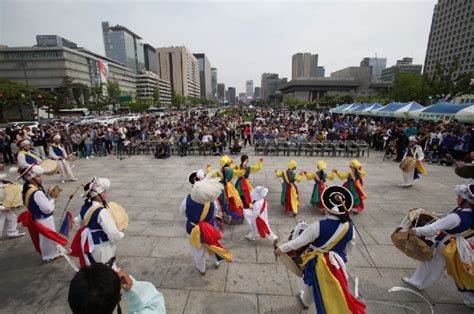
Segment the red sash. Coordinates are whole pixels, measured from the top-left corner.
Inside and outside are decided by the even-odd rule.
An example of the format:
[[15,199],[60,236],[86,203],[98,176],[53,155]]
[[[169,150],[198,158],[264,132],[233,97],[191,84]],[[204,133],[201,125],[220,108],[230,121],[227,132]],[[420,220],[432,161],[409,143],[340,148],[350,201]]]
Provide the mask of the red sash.
[[81,236],[84,230],[87,226],[82,226],[76,233],[76,234],[71,244],[71,251],[69,255],[80,258],[79,259],[81,268],[82,267],[86,267],[87,266],[87,262],[85,258],[85,254],[90,253],[89,245],[88,241],[85,241],[84,249],[81,244]]
[[270,231],[266,223],[260,216],[264,211],[265,210],[267,205],[266,200],[264,200],[259,216],[256,219],[256,223],[257,229],[262,239],[266,237],[266,235],[270,235]]
[[18,221],[22,226],[27,227],[33,243],[36,250],[41,255],[41,251],[39,243],[39,234],[40,234],[53,241],[63,246],[67,245],[67,239],[61,236],[61,235],[32,219],[32,213],[28,210],[22,212],[18,217]]

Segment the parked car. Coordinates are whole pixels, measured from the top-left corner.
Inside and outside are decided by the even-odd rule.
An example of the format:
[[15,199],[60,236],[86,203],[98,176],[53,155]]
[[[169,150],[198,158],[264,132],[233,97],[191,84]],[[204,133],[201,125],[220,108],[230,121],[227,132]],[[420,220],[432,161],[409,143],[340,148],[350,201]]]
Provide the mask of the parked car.
[[101,117],[96,120],[95,123],[98,123],[100,125],[107,125],[117,123],[117,118],[111,117],[107,117],[107,116],[105,117]]
[[14,126],[22,127],[26,126],[30,128],[30,129],[37,128],[41,125],[36,121],[20,121],[18,122],[14,122]]
[[142,116],[141,114],[129,114],[121,118],[125,121],[133,121],[131,120],[135,121],[139,120]]
[[94,116],[86,116],[82,118],[76,123],[79,125],[88,125],[93,124],[97,122],[97,118]]

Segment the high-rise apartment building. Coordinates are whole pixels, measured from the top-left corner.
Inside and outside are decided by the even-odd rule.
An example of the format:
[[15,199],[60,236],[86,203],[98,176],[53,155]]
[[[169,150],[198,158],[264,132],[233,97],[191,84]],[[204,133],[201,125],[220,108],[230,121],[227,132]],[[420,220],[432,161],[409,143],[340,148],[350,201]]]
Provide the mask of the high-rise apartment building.
[[175,93],[188,97],[195,98],[200,98],[201,96],[200,78],[199,73],[199,67],[197,59],[194,56],[186,47],[169,47],[165,48],[157,48],[159,62],[160,78],[170,82]]
[[252,99],[254,95],[253,94],[254,90],[253,85],[253,80],[247,80],[246,83],[246,93],[247,99]]
[[157,88],[159,91],[159,96],[160,104],[166,106],[171,106],[171,84],[167,81],[160,79],[155,72],[148,71],[144,71],[136,76],[136,82],[137,94],[144,98],[152,98],[155,91]]
[[270,96],[274,95],[279,88],[285,83],[287,83],[287,79],[285,78],[279,78],[279,75],[275,73],[263,73],[261,77],[261,99],[265,100],[269,100]]
[[448,66],[457,58],[459,62],[459,67],[453,74],[454,78],[465,73],[474,71],[473,38],[474,20],[473,16],[474,4],[473,0],[439,0],[434,9],[424,65],[424,73],[431,77],[435,72],[437,62],[444,66]]
[[318,58],[318,54],[304,53],[297,53],[292,56],[292,79],[317,77]]
[[254,99],[259,99],[261,96],[261,88],[259,87],[255,87],[254,90]]
[[108,22],[102,22],[102,28],[104,44],[106,56],[122,64],[131,69],[136,73],[139,73],[145,69],[144,46],[141,40],[142,38],[125,27],[120,25],[110,26]]
[[212,97],[213,99],[217,99],[217,87],[218,81],[217,72],[217,68],[213,67],[211,67],[211,89]]
[[229,97],[228,99],[229,103],[235,105],[236,103],[235,104],[236,94],[236,88],[234,87],[228,87],[228,91]]
[[145,44],[144,46],[144,50],[145,70],[150,71],[158,74],[159,72],[158,55],[157,57],[156,49],[150,45],[149,44]]
[[194,54],[195,58],[198,60],[200,77],[200,87],[201,97],[204,98],[212,98],[211,77],[211,67],[210,63],[208,59],[204,53],[197,53],[199,54]]
[[365,58],[360,62],[360,66],[363,67],[371,67],[372,69],[372,77],[375,79],[381,79],[383,70],[386,69],[386,58],[376,58],[378,57],[372,58],[367,58],[369,57]]
[[419,65],[413,64],[413,58],[406,57],[401,60],[397,60],[396,64],[391,67],[382,70],[382,77],[381,77],[383,81],[394,81],[397,73],[404,73],[421,74],[422,70],[422,65]]
[[223,83],[218,83],[217,86],[217,99],[222,102],[225,100],[225,84]]

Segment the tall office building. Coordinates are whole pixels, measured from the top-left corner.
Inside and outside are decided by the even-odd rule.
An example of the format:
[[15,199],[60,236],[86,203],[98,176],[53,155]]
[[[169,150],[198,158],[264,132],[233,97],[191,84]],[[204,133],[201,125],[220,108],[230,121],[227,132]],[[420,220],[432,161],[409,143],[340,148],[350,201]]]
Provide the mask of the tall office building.
[[279,87],[285,83],[287,83],[287,79],[285,78],[279,78],[279,75],[275,73],[263,73],[261,77],[261,99],[265,100],[269,100],[271,96],[275,94]]
[[318,58],[318,54],[304,53],[297,53],[292,56],[292,79],[317,77]]
[[217,99],[221,102],[223,102],[225,99],[225,84],[223,83],[218,83],[217,86]]
[[136,73],[139,73],[145,69],[144,50],[144,46],[141,40],[142,38],[125,27],[120,25],[110,26],[108,22],[102,22],[102,28],[104,44],[106,56],[122,64],[131,69]]
[[413,64],[413,58],[406,57],[401,60],[397,60],[396,64],[391,67],[382,70],[382,77],[381,77],[383,81],[394,81],[397,73],[402,73],[421,74],[422,70],[422,65]]
[[473,16],[474,4],[472,0],[439,0],[434,9],[424,65],[424,73],[430,76],[434,75],[437,63],[446,66],[450,64],[458,57],[459,62],[459,68],[452,75],[456,77],[465,73],[474,71],[473,40],[474,19]]
[[144,50],[145,70],[153,72],[157,74],[159,73],[158,57],[155,48],[148,44],[144,44]]
[[254,98],[257,99],[261,98],[261,88],[259,87],[255,87],[254,90]]
[[254,90],[253,85],[253,80],[247,80],[246,83],[246,93],[247,99],[252,99],[254,95],[253,94]]
[[316,69],[316,73],[315,77],[321,78],[319,77],[325,77],[325,67],[323,66],[317,66]]
[[55,35],[38,35],[36,36],[37,46],[42,47],[52,47],[50,46],[65,47],[71,48],[73,49],[78,48],[76,43],[73,42],[59,36]]
[[235,105],[236,103],[235,104],[236,94],[236,89],[233,87],[228,87],[228,91],[229,97],[228,99],[230,104],[231,104]]
[[375,79],[381,79],[383,70],[386,69],[386,58],[380,58],[374,57],[376,58],[365,58],[360,62],[360,66],[363,67],[371,67],[372,69],[372,77]]
[[170,82],[175,93],[184,96],[194,98],[200,98],[201,96],[199,69],[198,61],[186,47],[170,47],[166,48],[157,48],[159,62],[160,78]]
[[204,98],[212,98],[211,77],[211,68],[210,63],[208,59],[204,53],[197,53],[199,54],[194,54],[194,57],[198,60],[200,77],[200,87],[201,97]]
[[213,99],[217,99],[217,87],[218,81],[217,72],[217,68],[213,67],[211,67],[211,89],[212,97]]

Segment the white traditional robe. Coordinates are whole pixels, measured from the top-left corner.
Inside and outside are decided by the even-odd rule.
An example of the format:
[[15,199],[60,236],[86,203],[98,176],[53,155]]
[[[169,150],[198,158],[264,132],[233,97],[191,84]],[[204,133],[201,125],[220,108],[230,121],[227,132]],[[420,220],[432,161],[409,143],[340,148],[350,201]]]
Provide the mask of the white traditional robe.
[[[39,243],[41,251],[41,255],[43,260],[48,261],[53,259],[59,255],[59,252],[57,246],[58,244],[54,241],[49,239],[41,234],[39,234]],[[55,200],[52,198],[48,198],[44,192],[39,190],[34,193],[34,201],[38,206],[41,212],[45,214],[53,214],[55,207]],[[55,226],[53,215],[52,215],[44,219],[39,219],[35,221],[48,228],[52,230],[56,231]]]
[[63,181],[67,181],[74,180],[75,178],[72,172],[72,170],[68,160],[64,158],[68,156],[66,151],[62,145],[59,145],[59,148],[62,150],[63,154],[62,156],[57,155],[54,151],[53,147],[51,145],[49,148],[49,154],[50,158],[57,161],[60,174],[60,180]]
[[[124,237],[124,233],[119,231],[114,220],[107,210],[101,210],[98,216],[98,222],[104,232],[108,236],[108,241],[98,244],[94,244],[94,248],[91,254],[95,262],[106,263],[113,257],[116,256],[116,244]],[[93,208],[98,206],[103,207],[102,203],[95,201],[93,201],[91,206],[84,216],[87,217],[89,210]],[[74,220],[82,225],[83,221],[79,215],[78,217]],[[114,262],[113,269],[118,269]]]
[[0,236],[7,237],[12,237],[16,236],[20,233],[17,229],[17,217],[15,213],[11,210],[9,211],[5,211],[5,207],[1,205],[0,206]]
[[264,238],[273,242],[277,237],[272,231],[269,224],[268,213],[268,202],[266,202],[266,207],[262,213],[260,214],[263,205],[265,200],[261,199],[253,202],[253,208],[248,208],[244,209],[244,216],[251,229],[249,236],[255,238],[259,238],[260,236],[257,227],[256,223],[256,219],[260,216],[267,225],[268,229],[270,230],[270,234]]
[[[206,267],[205,258],[207,250],[203,244],[201,248],[197,248],[193,247],[190,242],[191,250],[191,252],[197,269],[202,273],[206,272]],[[187,196],[182,202],[178,210],[181,215],[187,219],[186,212],[186,206]],[[220,264],[220,261],[218,261],[216,255],[212,253],[211,258],[213,262],[216,266]],[[218,211],[218,204],[215,200],[214,203],[214,211],[213,216],[215,217]]]
[[[413,274],[409,279],[410,283],[419,289],[422,290],[429,286],[439,279],[443,273],[446,267],[446,261],[442,251],[446,247],[445,242],[449,239],[457,236],[449,234],[440,241],[434,251],[433,259],[422,263],[418,266]],[[435,236],[441,231],[452,229],[460,225],[461,221],[460,217],[456,213],[451,213],[431,224],[421,227],[416,228],[416,236]],[[463,296],[465,300],[474,305],[474,294],[470,292],[464,292]],[[461,211],[470,211],[472,210],[467,208]]]
[[[403,178],[404,182],[403,185],[405,186],[409,186],[413,185],[415,169],[412,170],[408,172],[402,171]],[[416,160],[420,162],[424,160],[425,156],[423,151],[420,145],[415,145],[413,148],[415,157],[413,156]],[[407,157],[408,152],[411,148],[409,147],[405,153],[403,157],[403,159]]]

